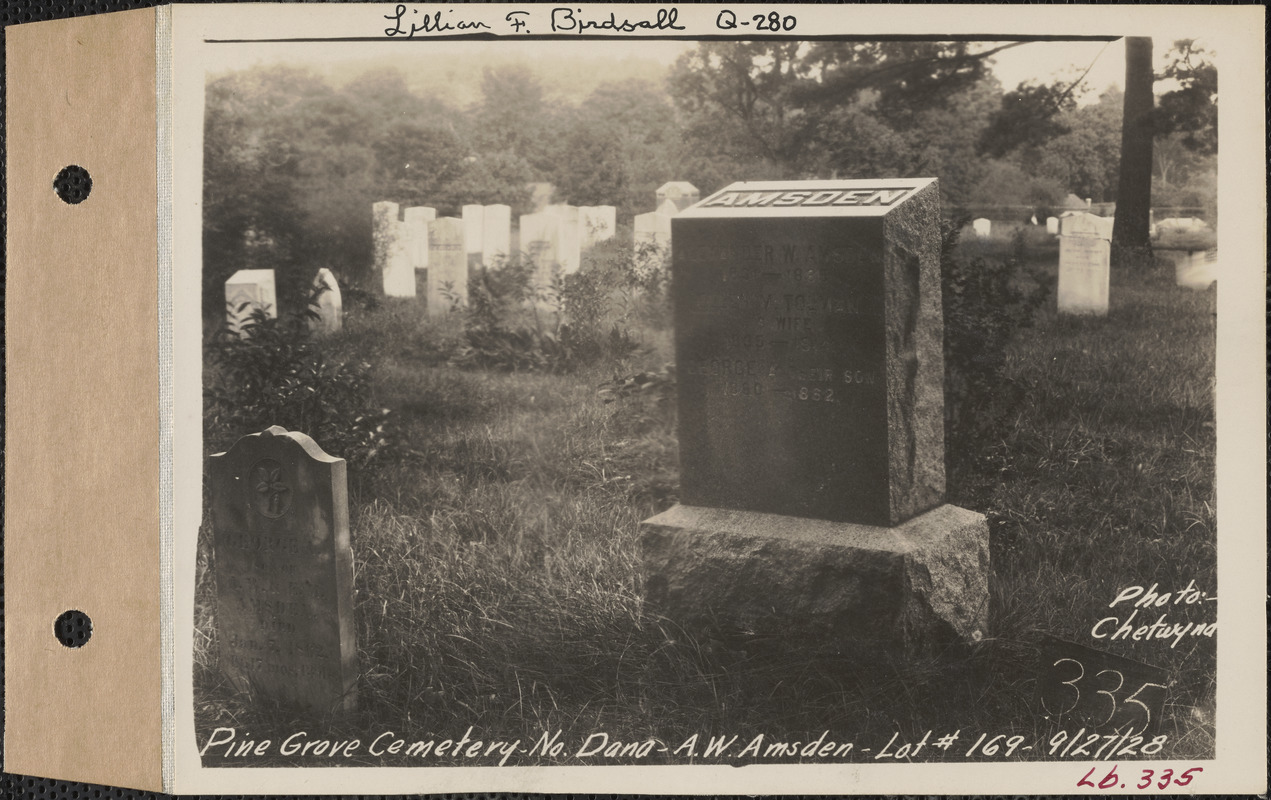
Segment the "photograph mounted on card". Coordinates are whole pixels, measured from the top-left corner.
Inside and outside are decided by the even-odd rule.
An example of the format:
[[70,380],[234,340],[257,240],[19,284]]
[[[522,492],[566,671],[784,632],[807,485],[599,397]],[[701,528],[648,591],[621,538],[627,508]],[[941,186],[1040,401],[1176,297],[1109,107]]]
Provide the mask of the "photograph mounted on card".
[[[1257,498],[1262,350],[1243,344],[1264,260],[1225,232],[1262,224],[1263,195],[1224,169],[1260,153],[1261,94],[1230,84],[1219,129],[1216,76],[1261,63],[1261,11],[1251,8],[967,9],[845,7],[465,6],[176,6],[151,13],[158,187],[157,383],[156,528],[163,613],[152,622],[166,646],[161,789],[181,793],[273,793],[326,792],[510,791],[707,793],[1070,792],[1116,778],[1128,792],[1162,761],[1193,771],[1177,791],[1256,791],[1264,776],[1235,707],[1264,694],[1255,640],[1265,513]],[[1185,247],[1222,238],[1237,257],[1200,266]]]

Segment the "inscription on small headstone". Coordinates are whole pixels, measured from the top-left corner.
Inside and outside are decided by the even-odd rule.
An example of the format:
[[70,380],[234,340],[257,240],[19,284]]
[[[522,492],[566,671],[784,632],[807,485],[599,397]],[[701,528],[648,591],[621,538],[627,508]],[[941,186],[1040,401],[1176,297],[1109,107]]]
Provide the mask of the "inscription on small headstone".
[[254,270],[238,270],[225,282],[225,292],[227,311],[227,322],[230,330],[241,336],[245,335],[244,327],[255,310],[263,310],[267,317],[276,319],[277,315],[274,269],[258,269]]
[[349,534],[345,460],[327,455],[309,436],[275,427],[242,438],[226,452],[209,457],[209,470],[217,599],[216,616],[220,668],[238,689],[319,714],[352,710],[356,703],[357,656],[353,612],[353,568]]

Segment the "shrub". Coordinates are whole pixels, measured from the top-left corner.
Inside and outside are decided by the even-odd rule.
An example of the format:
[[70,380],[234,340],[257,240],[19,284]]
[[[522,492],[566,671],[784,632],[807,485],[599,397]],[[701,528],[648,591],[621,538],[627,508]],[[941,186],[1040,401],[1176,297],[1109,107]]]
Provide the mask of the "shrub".
[[240,437],[276,425],[310,435],[325,451],[357,465],[367,465],[389,444],[385,430],[389,411],[373,407],[371,400],[371,365],[363,361],[334,361],[320,341],[311,337],[309,322],[317,316],[310,306],[305,312],[280,319],[271,318],[257,308],[245,323],[243,337],[224,325],[205,344],[204,434],[206,446],[223,451]]
[[458,367],[519,371],[565,371],[571,368],[571,353],[555,332],[540,319],[538,307],[556,304],[550,291],[542,291],[534,285],[535,263],[528,257],[519,262],[500,261],[488,266],[470,279],[467,308],[464,312],[464,342],[450,358],[450,363]]
[[[1017,232],[1012,241],[1012,254],[1003,260],[976,257],[964,260],[954,253],[966,219],[942,221],[941,275],[944,321],[946,461],[951,475],[982,462],[983,449],[1005,438],[1005,427],[1013,409],[1022,397],[1022,389],[1009,382],[1005,371],[1007,347],[1019,329],[1031,326],[1035,313],[1050,295],[1050,282],[1024,270],[1025,231]],[[1020,287],[1031,279],[1033,285],[1027,289]]]
[[622,361],[642,348],[641,328],[663,329],[670,323],[666,302],[666,267],[659,259],[642,260],[627,243],[610,241],[595,246],[578,272],[556,277],[548,288],[534,286],[535,264],[528,256],[517,262],[498,262],[479,272],[470,282],[464,325],[465,342],[449,360],[455,366],[516,371],[567,372],[603,360]]
[[557,291],[564,320],[561,333],[567,332],[577,357],[586,363],[599,360],[620,361],[629,357],[642,347],[640,333],[646,329],[663,330],[669,327],[670,317],[667,294],[668,274],[666,253],[647,243],[634,248],[632,242],[624,237],[611,239],[596,245],[589,253],[580,271],[562,277]]

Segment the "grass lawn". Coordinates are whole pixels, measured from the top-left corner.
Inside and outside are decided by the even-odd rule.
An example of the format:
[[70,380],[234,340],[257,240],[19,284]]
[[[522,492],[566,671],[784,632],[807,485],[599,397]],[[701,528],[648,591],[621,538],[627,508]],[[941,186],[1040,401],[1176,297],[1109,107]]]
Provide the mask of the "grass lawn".
[[[440,364],[435,352],[457,329],[420,321],[412,310],[393,306],[351,317],[339,346],[357,352],[376,349],[375,398],[394,413],[401,446],[392,460],[350,480],[350,515],[355,571],[360,707],[349,719],[306,720],[235,695],[220,681],[215,667],[215,597],[207,548],[202,546],[196,603],[196,726],[200,743],[219,725],[278,740],[303,729],[315,738],[371,740],[387,730],[408,741],[457,738],[473,725],[475,738],[532,744],[562,730],[560,753],[514,753],[507,764],[600,764],[576,753],[588,734],[604,732],[610,741],[665,743],[642,757],[633,749],[602,763],[690,763],[710,735],[737,735],[734,754],[758,733],[773,741],[854,741],[857,750],[840,760],[866,760],[898,732],[900,742],[960,730],[967,741],[925,759],[956,761],[979,733],[1022,735],[1034,748],[1011,757],[1044,758],[1053,732],[1035,700],[1039,639],[1045,632],[1165,668],[1172,686],[1159,732],[1169,738],[1159,758],[1212,758],[1214,738],[1215,638],[1196,637],[1145,642],[1094,640],[1090,631],[1103,617],[1128,615],[1128,603],[1108,609],[1120,590],[1135,585],[1217,592],[1213,496],[1215,294],[1175,288],[1171,270],[1114,275],[1107,318],[1059,317],[1051,304],[1010,344],[1005,394],[1011,414],[949,478],[949,501],[988,515],[991,535],[991,629],[984,641],[907,664],[814,641],[725,642],[692,637],[642,607],[638,523],[675,503],[678,475],[673,409],[644,394],[605,404],[596,387],[615,374],[659,368],[671,358],[668,332],[648,333],[648,350],[627,362],[564,375],[462,371]],[[428,765],[473,762],[460,758],[366,753],[339,764]],[[226,759],[208,752],[207,765],[334,765],[322,758]],[[1213,622],[1216,606],[1168,607],[1171,622]],[[1054,272],[1053,241],[1035,236],[1028,257]],[[695,733],[703,739],[692,758],[676,749]],[[972,243],[987,254],[992,242]]]

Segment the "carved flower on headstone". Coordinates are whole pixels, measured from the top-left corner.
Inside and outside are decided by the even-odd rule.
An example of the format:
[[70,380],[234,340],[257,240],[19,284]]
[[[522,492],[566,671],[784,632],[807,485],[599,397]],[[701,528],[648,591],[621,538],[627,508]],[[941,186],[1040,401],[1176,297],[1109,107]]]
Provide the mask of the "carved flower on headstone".
[[271,459],[266,459],[259,462],[252,468],[251,485],[260,500],[256,507],[261,514],[270,518],[280,517],[289,509],[291,498],[290,487],[283,480],[283,468],[280,463]]

